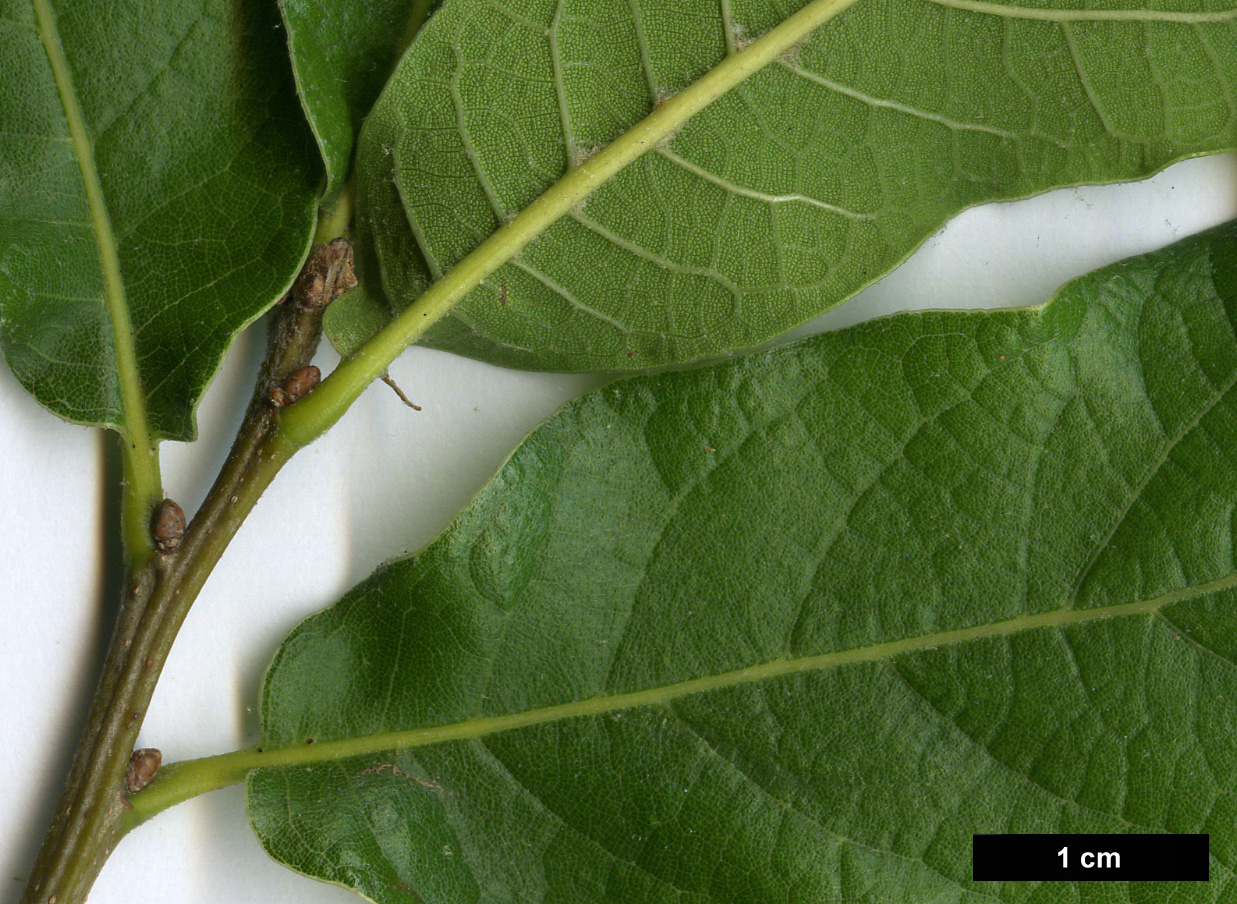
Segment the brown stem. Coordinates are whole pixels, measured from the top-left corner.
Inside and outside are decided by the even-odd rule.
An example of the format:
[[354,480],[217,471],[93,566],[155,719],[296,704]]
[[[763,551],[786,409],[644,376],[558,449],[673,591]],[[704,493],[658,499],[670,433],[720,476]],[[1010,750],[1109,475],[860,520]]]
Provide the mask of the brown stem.
[[[127,804],[120,794],[121,780],[141,721],[121,701],[133,698],[134,658],[141,648],[142,618],[155,588],[157,564],[152,561],[138,573],[127,576],[116,631],[103,665],[103,671],[70,772],[21,902],[65,902],[73,899],[65,892],[84,883],[89,888],[115,842],[116,823]],[[65,852],[79,850],[93,852],[91,858],[64,856]]]
[[[307,366],[321,337],[321,318],[327,304],[354,285],[351,248],[341,239],[320,246],[314,251],[271,326],[268,350],[248,412],[228,457],[206,500],[178,543],[162,538],[152,559],[127,577],[118,623],[70,773],[21,900],[22,904],[78,904],[84,900],[106,859],[128,827],[120,819],[129,808],[124,778],[150,698],[179,628],[213,568],[259,497],[295,450],[280,437],[278,409],[271,394],[283,389],[291,374]],[[157,519],[158,532],[167,528]]]

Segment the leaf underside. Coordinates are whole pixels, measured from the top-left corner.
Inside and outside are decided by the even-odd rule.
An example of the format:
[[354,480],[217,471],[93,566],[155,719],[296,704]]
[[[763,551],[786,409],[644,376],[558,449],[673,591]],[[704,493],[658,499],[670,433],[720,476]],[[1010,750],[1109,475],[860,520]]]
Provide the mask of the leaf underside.
[[[193,410],[235,334],[285,291],[308,248],[322,173],[312,138],[297,109],[282,31],[273,7],[237,0],[216,4],[152,2],[109,5],[105,15],[93,4],[47,3],[43,18],[28,0],[0,2],[0,59],[16,84],[0,95],[0,349],[20,381],[37,400],[63,418],[86,424],[125,428],[115,323],[109,316],[102,260],[111,252],[117,257],[136,350],[136,365],[152,431],[159,438],[191,439],[195,432]],[[50,25],[68,63],[67,80],[59,90],[37,29],[41,17]],[[85,171],[97,173],[106,209],[102,221],[92,217],[84,185]],[[66,94],[81,108],[88,147],[75,147],[70,140]]]
[[452,526],[419,556],[393,563],[289,635],[267,673],[263,748],[311,749],[322,758],[250,774],[250,819],[269,853],[303,873],[343,884],[378,902],[702,902],[1079,901],[1081,886],[971,882],[972,832],[1210,832],[1211,883],[1104,885],[1114,900],[1219,901],[1237,863],[1237,566],[1232,538],[1237,485],[1237,223],[1080,278],[1039,309],[903,314],[691,373],[626,379],[569,405],[532,434]]
[[[976,12],[948,0],[863,0],[690,121],[672,139],[640,158],[474,291],[429,333],[424,343],[508,366],[555,370],[634,370],[692,361],[759,345],[846,299],[893,268],[951,216],[974,203],[1021,197],[1064,185],[1145,178],[1178,158],[1237,147],[1237,8],[1231,0],[1194,0],[1172,6],[1188,21],[1170,21],[1140,4],[1107,0],[1086,5],[1117,20],[1077,21],[1047,8],[993,3]],[[382,289],[352,303],[354,325],[338,313],[327,332],[346,349],[421,293],[425,286],[561,177],[570,163],[605,145],[735,50],[807,3],[758,0],[598,3],[594,0],[447,2],[407,53],[363,129],[358,151],[361,229],[382,262]]]

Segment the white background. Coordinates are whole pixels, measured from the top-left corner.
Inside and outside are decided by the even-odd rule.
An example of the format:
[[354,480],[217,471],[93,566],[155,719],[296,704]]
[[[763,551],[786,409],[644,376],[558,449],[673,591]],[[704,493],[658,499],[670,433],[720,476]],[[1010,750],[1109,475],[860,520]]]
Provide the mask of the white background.
[[[281,638],[302,618],[330,604],[382,561],[426,545],[473,495],[524,434],[563,402],[604,382],[596,376],[524,374],[417,348],[397,361],[390,372],[424,412],[409,411],[382,383],[371,386],[337,427],[287,465],[232,544],[185,623],[145,722],[140,744],[162,748],[165,763],[250,746],[258,737],[256,702],[261,675]],[[0,367],[0,589],[5,625],[0,641],[0,904],[17,901],[61,781],[101,656],[103,615],[114,603],[103,594],[102,543],[115,527],[102,521],[104,439],[99,431],[61,423],[26,396],[6,368]],[[1189,160],[1144,183],[1064,190],[1024,201],[965,211],[894,274],[804,330],[829,330],[908,308],[999,307],[1041,303],[1064,281],[1120,258],[1154,249],[1237,215],[1237,155]],[[93,904],[156,900],[179,902],[341,902],[358,900],[346,891],[297,876],[267,858],[247,826],[242,788],[234,785],[169,810],[127,837],[106,866],[90,899]],[[231,442],[264,342],[259,329],[240,338],[199,410],[200,442],[162,446],[164,489],[191,514],[200,503]],[[320,543],[310,551],[283,543],[283,536],[305,537],[307,524]],[[327,371],[338,359],[324,350],[318,363]]]

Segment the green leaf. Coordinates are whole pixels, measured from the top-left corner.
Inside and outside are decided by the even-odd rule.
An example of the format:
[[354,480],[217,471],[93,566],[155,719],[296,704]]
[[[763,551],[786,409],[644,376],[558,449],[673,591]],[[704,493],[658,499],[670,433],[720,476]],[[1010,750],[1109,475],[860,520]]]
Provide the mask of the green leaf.
[[280,0],[280,9],[286,28],[298,93],[327,167],[329,192],[338,189],[349,172],[355,136],[405,46],[440,0]]
[[42,404],[67,420],[131,430],[147,410],[153,436],[189,440],[195,433],[193,409],[237,331],[255,318],[287,288],[308,248],[322,176],[311,135],[297,109],[282,33],[273,7],[241,0],[210,4],[150,0],[102,9],[93,4],[6,0],[0,8],[0,58],[18,86],[0,97],[0,348],[20,381]]
[[[301,872],[352,887],[373,901],[758,902],[1041,900],[1026,885],[971,882],[972,832],[1210,832],[1213,878],[1231,876],[1237,857],[1234,733],[1237,721],[1237,583],[1232,527],[1237,489],[1237,222],[1086,276],[1037,309],[902,314],[710,368],[621,381],[567,406],[531,435],[450,528],[417,557],[394,562],[288,636],[265,679],[263,751],[279,765],[249,775],[249,817],[269,853]],[[1177,900],[1216,900],[1224,881],[1176,888]],[[1082,891],[1065,889],[1042,900],[1076,900]],[[1144,900],[1169,900],[1160,886]]]
[[[1141,178],[1180,158],[1237,146],[1237,8],[1231,0],[1185,0],[1168,13],[1123,0],[1101,0],[1082,10],[963,0],[860,0],[805,42],[707,108],[668,141],[645,154],[481,285],[427,335],[425,343],[509,366],[567,370],[651,368],[753,347],[836,305],[891,269],[952,215],[978,202],[1026,196],[1062,185]],[[752,0],[600,4],[590,1],[525,0],[486,4],[448,0],[405,56],[367,122],[358,150],[359,202],[382,265],[382,292],[373,291],[367,318],[388,318],[569,170],[740,47],[807,3]]]

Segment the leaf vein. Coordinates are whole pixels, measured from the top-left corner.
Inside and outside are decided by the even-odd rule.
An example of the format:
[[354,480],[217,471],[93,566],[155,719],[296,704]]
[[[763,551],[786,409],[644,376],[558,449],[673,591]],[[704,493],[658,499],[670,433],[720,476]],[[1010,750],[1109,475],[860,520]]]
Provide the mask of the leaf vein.
[[947,127],[953,131],[974,131],[987,133],[1006,140],[1018,142],[1027,137],[1035,137],[1068,151],[1069,147],[1065,141],[1034,133],[1024,135],[976,123],[963,123],[941,115],[894,101],[873,96],[833,81],[783,59],[779,59],[776,63],[791,72],[830,91],[850,97],[872,107],[888,109]]
[[94,146],[88,130],[49,0],[32,0],[39,34],[45,49],[62,105],[89,210],[105,289],[104,300],[112,328],[125,432],[132,448],[125,460],[126,478],[135,484],[132,494],[143,501],[155,498],[159,484],[157,463],[150,455],[154,448],[150,437],[128,303],[120,265],[119,251],[94,153]]
[[836,205],[828,203],[801,193],[772,194],[741,186],[686,159],[666,147],[657,147],[655,153],[684,170],[715,185],[724,189],[728,192],[772,205],[790,202],[802,203],[855,220],[877,220],[877,214],[861,213]]
[[664,707],[682,728],[698,741],[705,753],[770,801],[782,808],[783,812],[796,815],[815,828],[822,834],[841,844],[849,844],[876,854],[895,858],[905,862],[917,864],[939,877],[948,884],[967,893],[992,900],[1003,900],[996,896],[965,887],[957,880],[942,873],[922,858],[883,848],[879,848],[834,831],[800,808],[775,794],[759,782],[755,777],[719,752],[702,733],[674,708],[670,701]]
[[[456,116],[457,131],[467,159],[496,219],[501,222],[505,213],[504,207],[500,202],[493,185],[482,164],[472,140],[466,117],[465,103],[459,89],[459,80],[464,70],[464,66],[458,66],[452,76],[449,89]],[[397,187],[402,183],[397,180]],[[402,198],[402,188],[400,192]]]
[[1135,22],[1157,22],[1191,24],[1237,20],[1237,9],[1210,13],[1175,12],[1162,10],[1043,9],[998,4],[981,0],[924,0],[934,5],[1012,19],[1028,19],[1052,22],[1096,22],[1100,21]]
[[632,333],[631,329],[616,319],[585,304],[574,296],[570,291],[556,282],[550,277],[518,258],[511,260],[513,266],[527,273],[580,311],[610,324],[623,333]]
[[1185,421],[1176,436],[1168,438],[1159,456],[1151,462],[1138,484],[1132,488],[1127,504],[1117,515],[1108,531],[1101,537],[1083,569],[1072,591],[1065,601],[1066,607],[1072,609],[1077,606],[1083,587],[1114,536],[1140,501],[1142,492],[1159,473],[1178,444],[1198,426],[1202,419],[1220,403],[1237,386],[1237,367],[1226,384],[1222,387],[1192,417]]
[[1068,22],[1061,22],[1060,28],[1065,40],[1066,47],[1069,51],[1082,88],[1104,131],[1109,135],[1125,138],[1121,133],[1114,129],[1100,99],[1093,88],[1075,42],[1074,36]]
[[988,746],[965,731],[951,718],[925,697],[908,677],[901,670],[895,661],[890,666],[891,671],[906,687],[908,691],[924,703],[926,709],[942,722],[957,730],[960,737],[964,739],[998,769],[1018,782],[1024,782],[1051,798],[1080,812],[1088,813],[1108,819],[1113,819],[1127,827],[1154,830],[1154,827],[1133,823],[1119,815],[1119,807],[1114,807],[1112,812],[1103,811],[1063,796],[1032,777],[1029,769],[1024,773],[1011,766],[991,751]]
[[571,117],[566,95],[566,87],[564,81],[558,34],[563,10],[563,0],[557,0],[553,19],[547,31],[547,35],[557,106],[562,129],[565,147],[569,156],[576,145],[571,122]]
[[1237,115],[1237,101],[1234,97],[1231,82],[1222,77],[1223,68],[1212,44],[1208,37],[1208,31],[1195,24],[1194,28],[1197,34],[1198,40],[1207,56],[1212,62],[1217,79],[1228,107],[1230,124]]
[[572,218],[582,225],[618,247],[671,272],[708,277],[715,280],[736,296],[743,294],[738,286],[718,271],[711,268],[690,267],[673,262],[617,235],[601,224],[587,216],[583,212],[577,211],[571,214]]
[[656,102],[659,91],[649,51],[649,46],[639,5],[638,0],[628,0],[641,58],[641,65],[646,81],[650,102]]
[[540,810],[553,818],[561,829],[585,840],[597,849],[603,852],[615,862],[630,866],[660,885],[672,889],[680,895],[685,894],[685,890],[652,873],[633,860],[624,859],[571,823],[517,777],[513,771],[501,757],[486,745],[484,739],[478,738],[476,743],[524,797],[535,805]]

